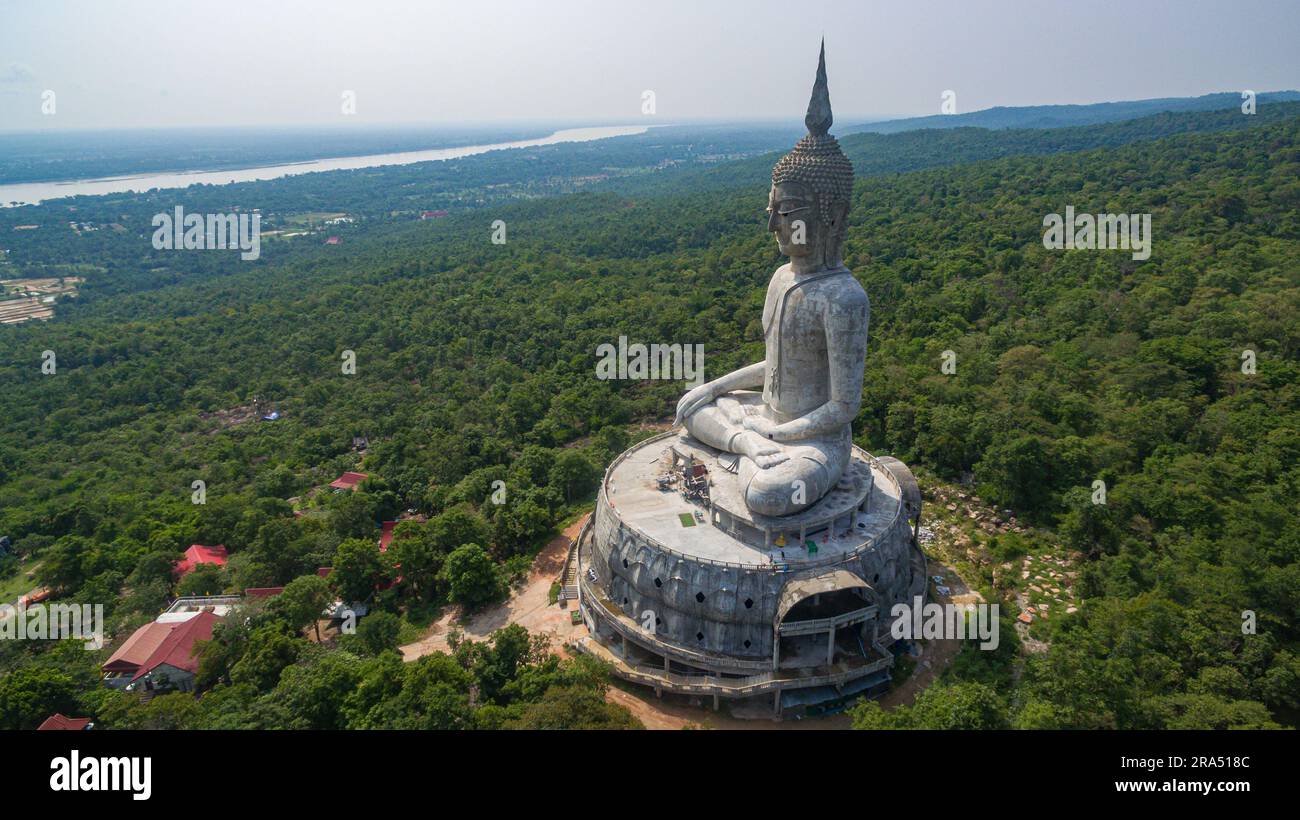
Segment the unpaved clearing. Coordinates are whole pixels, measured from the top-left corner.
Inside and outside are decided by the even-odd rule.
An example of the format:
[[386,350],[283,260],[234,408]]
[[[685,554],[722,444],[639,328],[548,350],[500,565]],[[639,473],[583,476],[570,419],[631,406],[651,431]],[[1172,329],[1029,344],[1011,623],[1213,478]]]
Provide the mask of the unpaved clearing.
[[466,623],[461,621],[462,609],[458,606],[448,606],[420,640],[400,648],[405,660],[410,661],[436,651],[451,652],[447,637],[453,624],[458,625],[466,638],[478,641],[487,639],[494,631],[513,623],[523,625],[530,633],[550,635],[552,648],[559,651],[564,643],[587,634],[585,625],[571,625],[570,612],[578,603],[570,600],[566,609],[548,603],[551,584],[561,575],[570,545],[577,537],[588,516],[584,516],[568,527],[538,554],[524,583],[512,591],[508,600],[471,615]]

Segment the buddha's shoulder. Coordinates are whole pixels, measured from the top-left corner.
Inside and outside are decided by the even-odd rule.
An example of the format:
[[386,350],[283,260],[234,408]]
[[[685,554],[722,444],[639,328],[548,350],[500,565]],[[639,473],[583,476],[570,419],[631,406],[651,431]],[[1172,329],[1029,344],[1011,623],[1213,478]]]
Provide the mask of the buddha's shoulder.
[[774,272],[769,281],[767,291],[769,297],[782,292],[789,288],[794,282],[795,278],[789,262],[777,268]]
[[794,277],[792,266],[788,261],[776,269],[769,281],[770,285],[789,280]]
[[838,302],[847,304],[868,303],[867,294],[861,284],[848,268],[841,266],[833,275],[827,276],[818,282],[821,286],[820,290],[832,297]]

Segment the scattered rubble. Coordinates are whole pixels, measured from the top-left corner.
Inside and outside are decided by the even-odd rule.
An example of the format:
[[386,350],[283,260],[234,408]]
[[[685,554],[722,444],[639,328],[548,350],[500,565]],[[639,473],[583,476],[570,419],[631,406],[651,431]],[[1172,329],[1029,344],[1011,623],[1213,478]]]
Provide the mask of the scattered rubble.
[[[964,561],[977,568],[994,567],[986,575],[1000,594],[1013,600],[1018,609],[1016,626],[1026,652],[1045,652],[1049,644],[1030,637],[1029,627],[1039,620],[1052,620],[1077,613],[1079,609],[1073,586],[1078,575],[1075,564],[1082,556],[1053,548],[1044,552],[1040,545],[1047,543],[1042,532],[1023,525],[1012,510],[987,508],[977,496],[942,485],[926,487],[930,508],[937,511],[918,532],[918,542],[945,561]],[[986,544],[1010,532],[1029,538],[1031,553],[1011,561],[996,563]]]

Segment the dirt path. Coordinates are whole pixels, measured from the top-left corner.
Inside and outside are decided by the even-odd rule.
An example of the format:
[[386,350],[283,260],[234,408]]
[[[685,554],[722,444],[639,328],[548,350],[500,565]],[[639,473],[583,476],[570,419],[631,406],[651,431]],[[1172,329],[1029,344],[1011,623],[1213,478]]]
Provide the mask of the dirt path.
[[[878,698],[880,705],[887,711],[901,705],[911,705],[919,693],[927,688],[948,666],[961,648],[963,641],[952,639],[948,640],[919,640],[915,642],[921,649],[921,655],[916,658],[916,666],[911,675],[900,685]],[[932,599],[936,603],[960,605],[983,602],[983,598],[977,591],[971,590],[953,569],[932,558],[927,571],[932,575],[943,577],[949,589],[949,597],[935,594]]]
[[514,589],[507,601],[471,615],[467,622],[461,620],[462,611],[459,606],[448,606],[422,639],[400,648],[405,660],[411,661],[436,651],[451,652],[446,636],[454,624],[459,625],[467,639],[485,640],[493,631],[517,622],[533,633],[551,635],[553,648],[558,650],[563,643],[586,633],[585,626],[570,624],[570,611],[577,602],[569,602],[569,609],[549,604],[549,593],[552,582],[560,576],[571,544],[577,537],[586,520],[585,515],[568,527],[538,554],[523,585]]
[[908,679],[896,688],[877,698],[882,708],[887,711],[901,705],[911,705],[921,691],[925,690],[951,662],[961,648],[962,640],[928,640],[916,642],[922,647],[922,655],[916,659],[917,665]]
[[[962,649],[962,642],[955,638],[947,641],[916,641],[921,650],[917,665],[910,677],[895,689],[890,690],[878,698],[881,708],[888,711],[897,706],[909,706],[948,666]],[[983,603],[984,597],[970,589],[953,569],[932,558],[930,564],[930,575],[944,577],[945,585],[949,587],[948,599],[941,595],[932,596],[933,603],[951,604]]]

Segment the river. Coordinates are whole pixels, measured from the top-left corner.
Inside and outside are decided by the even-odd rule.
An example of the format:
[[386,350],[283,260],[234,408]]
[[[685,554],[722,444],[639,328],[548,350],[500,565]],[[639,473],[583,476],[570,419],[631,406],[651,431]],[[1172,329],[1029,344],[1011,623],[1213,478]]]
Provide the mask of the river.
[[294,163],[247,168],[210,171],[199,170],[80,180],[34,182],[0,185],[0,207],[10,207],[16,204],[36,204],[49,199],[81,195],[96,195],[187,187],[196,184],[223,184],[276,179],[285,176],[324,171],[342,170],[462,158],[495,150],[535,147],[570,142],[580,142],[646,133],[648,126],[607,126],[558,130],[547,137],[518,141],[394,153],[319,159]]

